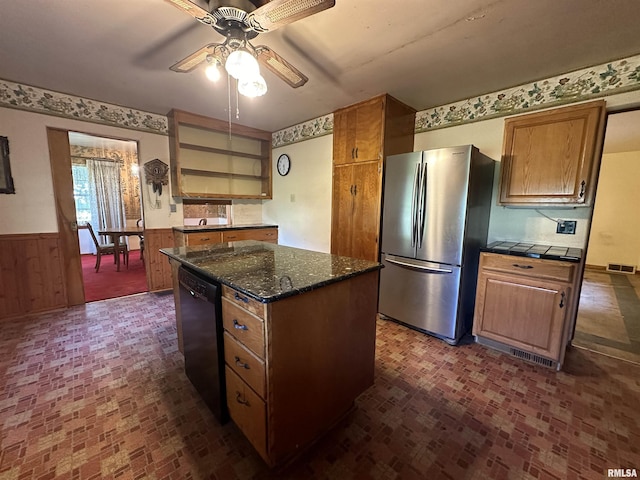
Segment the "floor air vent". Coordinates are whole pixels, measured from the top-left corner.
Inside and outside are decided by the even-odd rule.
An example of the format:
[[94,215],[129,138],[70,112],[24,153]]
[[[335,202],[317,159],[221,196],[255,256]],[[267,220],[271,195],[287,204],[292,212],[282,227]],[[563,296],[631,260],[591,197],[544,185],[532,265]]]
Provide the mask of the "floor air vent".
[[636,268],[635,266],[619,264],[615,264],[609,263],[607,266],[606,270],[609,272],[614,273],[635,274],[636,272]]
[[550,360],[531,353],[520,350],[519,349],[511,348],[510,351],[511,355],[532,362],[549,367],[554,366],[554,362]]
[[554,361],[529,352],[524,351],[498,341],[493,340],[485,337],[476,335],[475,338],[477,343],[481,344],[509,355],[540,365],[547,367],[555,367],[558,371],[560,368],[560,364]]

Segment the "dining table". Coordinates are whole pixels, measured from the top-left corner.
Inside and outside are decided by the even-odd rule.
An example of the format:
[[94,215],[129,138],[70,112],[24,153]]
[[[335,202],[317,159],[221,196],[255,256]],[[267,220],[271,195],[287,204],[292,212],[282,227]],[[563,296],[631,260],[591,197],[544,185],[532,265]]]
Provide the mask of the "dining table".
[[99,230],[98,234],[102,236],[107,236],[111,237],[111,242],[114,246],[114,252],[116,263],[116,270],[120,272],[120,252],[122,244],[120,242],[120,238],[124,236],[133,236],[135,235],[142,236],[144,232],[144,229],[139,227],[122,227],[118,228],[110,228]]

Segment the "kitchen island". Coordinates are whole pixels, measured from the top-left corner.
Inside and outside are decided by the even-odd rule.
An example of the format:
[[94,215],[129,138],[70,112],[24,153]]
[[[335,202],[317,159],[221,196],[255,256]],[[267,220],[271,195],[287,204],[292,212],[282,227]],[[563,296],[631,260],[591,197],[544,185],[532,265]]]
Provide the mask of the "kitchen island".
[[176,275],[180,265],[222,286],[222,314],[227,402],[230,416],[265,461],[272,466],[286,462],[315,441],[350,411],[356,397],[373,384],[379,264],[372,262],[254,241],[242,241],[192,247],[183,247],[160,250],[170,258],[174,272],[174,290],[178,288]]

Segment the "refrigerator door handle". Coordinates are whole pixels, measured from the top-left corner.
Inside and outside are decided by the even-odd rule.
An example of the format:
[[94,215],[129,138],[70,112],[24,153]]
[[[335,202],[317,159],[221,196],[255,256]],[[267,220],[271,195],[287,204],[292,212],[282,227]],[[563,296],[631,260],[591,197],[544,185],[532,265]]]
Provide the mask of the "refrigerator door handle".
[[431,267],[422,266],[400,261],[386,257],[386,262],[400,266],[407,267],[415,269],[432,273],[450,274],[454,272],[450,269],[446,269]]
[[418,221],[417,217],[418,213],[418,200],[420,181],[419,175],[420,173],[420,163],[417,163],[414,175],[413,188],[412,194],[411,215],[411,246],[415,247],[417,240],[417,229]]
[[418,209],[419,213],[419,222],[417,227],[418,231],[418,249],[422,249],[422,244],[424,237],[424,230],[426,214],[427,185],[427,170],[428,164],[425,162],[423,166],[421,177],[421,182],[419,191],[420,191],[419,205]]

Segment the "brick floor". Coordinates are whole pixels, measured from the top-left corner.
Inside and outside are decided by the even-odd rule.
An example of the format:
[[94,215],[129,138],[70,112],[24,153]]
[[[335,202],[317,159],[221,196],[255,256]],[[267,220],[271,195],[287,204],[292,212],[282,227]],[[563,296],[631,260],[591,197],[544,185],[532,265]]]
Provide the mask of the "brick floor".
[[562,373],[529,364],[474,344],[455,347],[388,321],[378,321],[376,384],[358,398],[354,412],[292,465],[277,471],[269,470],[232,422],[220,427],[184,375],[182,358],[177,348],[172,295],[144,294],[93,303],[63,311],[0,323],[0,476],[1,480],[52,479],[317,479],[603,479],[607,468],[640,468],[640,367],[581,349],[571,349]]

